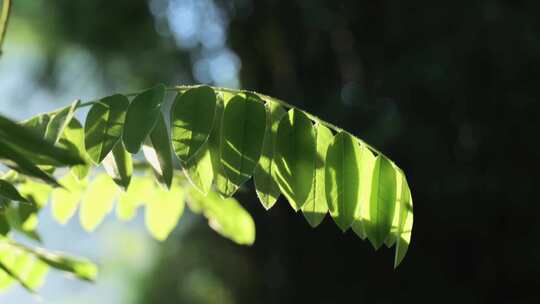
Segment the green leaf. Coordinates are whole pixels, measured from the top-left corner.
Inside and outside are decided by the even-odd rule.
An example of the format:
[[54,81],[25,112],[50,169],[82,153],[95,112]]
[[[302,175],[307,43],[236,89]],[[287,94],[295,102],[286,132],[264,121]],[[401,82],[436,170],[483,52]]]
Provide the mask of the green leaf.
[[152,197],[145,206],[145,219],[146,227],[154,238],[161,241],[165,240],[177,224],[184,210],[184,193],[181,187],[175,185],[169,190],[161,189],[157,189]]
[[310,192],[307,200],[302,207],[303,214],[309,224],[313,227],[319,226],[328,211],[328,205],[326,197],[325,184],[325,166],[327,151],[329,146],[332,142],[333,138],[332,132],[326,127],[319,123],[314,126],[316,137],[315,164],[315,173],[313,177],[311,194]]
[[0,179],[0,197],[2,197],[9,200],[13,200],[23,202],[28,202],[18,191],[12,184],[3,179]]
[[4,143],[0,139],[0,163],[4,164],[10,168],[22,174],[39,179],[45,182],[54,186],[59,186],[58,182],[51,176],[38,167],[31,161],[17,151],[13,149],[8,145]]
[[80,210],[79,212],[80,222],[84,230],[91,232],[100,224],[103,219],[113,208],[113,202],[118,192],[118,188],[109,176],[103,174],[98,176],[92,181],[83,197]]
[[399,196],[397,202],[396,218],[398,216],[398,222],[396,236],[396,249],[394,265],[395,269],[401,263],[407,252],[410,242],[413,225],[413,203],[411,193],[405,175],[399,169],[398,180],[399,185],[398,190]]
[[136,96],[131,103],[128,108],[125,120],[125,126],[123,134],[123,140],[126,150],[131,153],[134,154],[139,151],[142,144],[154,127],[161,113],[161,105],[164,99],[165,91],[166,87],[162,84],[159,84],[143,92]]
[[52,206],[51,210],[53,218],[62,225],[65,225],[70,218],[74,215],[84,192],[87,186],[87,182],[84,180],[79,180],[71,174],[66,174],[60,181],[64,188],[54,188],[51,195],[51,202]]
[[85,123],[85,145],[89,156],[95,164],[99,164],[113,148],[122,134],[126,110],[129,104],[128,100],[124,95],[116,94],[111,96],[103,98],[97,103],[92,106],[88,113]]
[[183,170],[186,176],[190,182],[197,190],[206,195],[211,189],[212,183],[214,176],[212,160],[209,147],[207,141],[201,148],[198,153],[187,162],[184,166]]
[[71,166],[71,171],[79,180],[83,180],[87,176],[90,169],[90,165],[91,161],[86,151],[85,144],[85,137],[84,130],[80,122],[76,118],[72,118],[64,129],[61,137],[59,141],[59,144],[69,150],[74,154],[80,155],[82,159],[86,160],[86,164],[82,164]]
[[216,95],[213,89],[207,86],[200,86],[186,91],[182,94],[178,94],[173,104],[171,111],[171,130],[172,144],[176,155],[183,163],[187,162],[197,154],[202,147],[208,140],[213,124],[216,106]]
[[360,161],[360,172],[359,203],[359,207],[355,216],[355,220],[352,226],[353,231],[363,240],[367,238],[366,228],[370,221],[370,206],[369,208],[372,188],[372,184],[373,172],[376,158],[370,150],[363,144],[361,144],[362,154]]
[[222,122],[225,105],[235,96],[233,94],[226,92],[219,92],[217,96],[216,113],[214,119],[212,132],[208,140],[208,148],[209,148],[212,165],[213,174],[212,175],[216,189],[221,195],[227,197],[234,193],[228,190],[229,186],[228,180],[222,167],[221,154],[222,130]]
[[44,137],[46,140],[55,144],[59,141],[62,134],[64,130],[68,125],[72,119],[75,111],[77,107],[80,103],[80,100],[76,100],[70,105],[66,107],[53,114],[49,122],[48,122]]
[[41,135],[34,130],[16,123],[0,115],[0,146],[2,146],[4,151],[0,152],[0,158],[5,157],[9,157],[9,153],[5,150],[12,150],[16,151],[18,155],[26,159],[30,159],[34,165],[47,165],[60,166],[80,164],[85,163],[78,155],[74,155],[69,151],[63,148],[54,146],[53,144],[43,139]]
[[145,142],[143,146],[143,152],[145,157],[152,167],[157,179],[168,188],[170,188],[172,183],[173,173],[172,152],[166,125],[163,115],[160,113],[154,128]]
[[351,135],[345,132],[341,132],[335,135],[333,142],[328,148],[326,159],[325,182],[325,187],[329,210],[332,217],[340,229],[344,232],[350,227],[354,220],[359,207],[360,195],[359,189],[361,184],[360,175],[360,169],[363,149]]
[[369,219],[365,221],[366,235],[376,250],[384,243],[384,242],[390,232],[394,214],[396,195],[396,176],[394,168],[391,162],[385,156],[378,155],[374,164],[369,207]]
[[292,208],[296,211],[301,208],[311,191],[313,177],[315,172],[314,167],[315,159],[314,157],[316,148],[315,137],[313,126],[309,118],[302,112],[292,108],[281,120],[278,127],[276,142],[276,153],[275,158],[277,170],[278,184],[282,192],[288,200]]
[[264,138],[263,147],[261,155],[253,173],[253,177],[257,195],[263,206],[267,210],[271,208],[276,202],[280,194],[279,188],[276,175],[276,170],[274,158],[275,150],[275,144],[279,122],[286,112],[278,103],[271,101],[267,101],[266,105],[267,111],[267,123],[266,132]]
[[190,207],[195,213],[202,212],[208,220],[209,226],[218,233],[238,244],[245,245],[252,245],[255,239],[255,224],[250,214],[233,198],[222,199],[216,192],[210,192],[206,197],[194,191],[190,192]]
[[149,202],[152,198],[156,189],[153,179],[149,177],[134,176],[131,182],[130,186],[126,192],[122,192],[119,198],[116,210],[116,214],[119,219],[125,221],[131,220],[136,214],[137,208],[145,203]]
[[262,101],[255,95],[249,94],[245,97],[237,95],[230,100],[225,107],[222,123],[221,158],[222,167],[224,171],[224,175],[227,179],[227,189],[226,194],[234,193],[240,186],[250,178],[261,154],[266,125],[266,111]]
[[125,190],[127,190],[129,186],[133,170],[132,158],[130,153],[127,152],[123,144],[120,140],[114,147],[111,152],[107,155],[103,161],[103,165],[108,175],[112,178],[114,182]]
[[9,232],[11,229],[10,225],[7,219],[5,214],[2,212],[0,212],[0,235],[2,236],[6,236]]

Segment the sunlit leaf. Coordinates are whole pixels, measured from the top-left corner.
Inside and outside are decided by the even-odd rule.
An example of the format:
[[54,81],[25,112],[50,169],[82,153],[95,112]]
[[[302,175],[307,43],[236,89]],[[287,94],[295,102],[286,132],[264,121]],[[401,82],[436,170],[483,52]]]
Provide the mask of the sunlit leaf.
[[410,242],[413,225],[413,203],[410,189],[405,176],[401,170],[399,176],[401,180],[398,203],[397,207],[398,209],[395,214],[398,218],[398,223],[396,235],[396,249],[394,267],[398,267],[407,253]]
[[369,219],[365,221],[365,227],[367,236],[374,248],[378,249],[384,242],[390,232],[393,219],[396,197],[396,177],[394,168],[389,160],[382,155],[378,155],[375,162],[373,171],[369,209]]
[[211,188],[214,175],[212,160],[207,141],[202,147],[197,154],[188,161],[184,166],[183,170],[188,179],[194,187],[202,193],[207,194]]
[[326,127],[319,123],[314,126],[316,137],[315,164],[315,173],[313,177],[312,188],[307,200],[302,207],[303,214],[309,224],[313,227],[319,226],[328,211],[328,205],[326,197],[325,184],[325,167],[327,151],[329,146],[332,142],[333,138],[332,132]]
[[122,192],[119,197],[117,206],[116,211],[116,215],[120,220],[127,221],[133,218],[136,214],[137,208],[151,200],[154,195],[156,188],[154,182],[150,177],[143,176],[133,176],[130,186],[126,192]]
[[276,102],[267,101],[266,105],[267,111],[267,123],[262,152],[253,174],[253,177],[257,195],[264,208],[268,210],[275,204],[280,194],[279,188],[276,175],[276,170],[274,158],[275,150],[275,144],[278,125],[280,120],[286,113],[284,109]]
[[142,144],[154,127],[161,113],[160,109],[165,95],[165,85],[160,84],[141,93],[134,98],[128,108],[125,120],[125,129],[123,133],[123,140],[126,150],[131,153],[134,154],[139,151]]
[[173,173],[172,152],[166,125],[163,115],[159,112],[156,124],[148,137],[145,141],[143,148],[143,152],[145,157],[152,167],[157,179],[168,188],[170,188],[172,183]]
[[276,138],[275,157],[278,180],[278,184],[282,192],[288,200],[292,208],[296,211],[301,207],[306,200],[311,190],[314,173],[315,153],[316,148],[315,137],[312,123],[304,113],[295,109],[291,109],[286,116],[282,118],[279,124]]
[[90,169],[90,165],[91,161],[86,151],[85,144],[85,137],[84,130],[81,123],[75,118],[72,118],[64,129],[64,130],[58,144],[73,152],[72,153],[80,155],[82,159],[86,160],[86,164],[75,165],[71,167],[71,172],[80,180],[84,179],[87,175]]
[[249,94],[246,96],[237,95],[230,100],[225,107],[222,123],[221,156],[221,160],[222,168],[227,179],[227,189],[226,194],[233,193],[245,182],[250,178],[261,154],[266,125],[266,110],[261,100],[255,95]]
[[3,179],[0,179],[0,197],[2,197],[9,200],[13,200],[23,202],[27,202],[26,198],[24,198],[12,184]]
[[184,210],[184,193],[181,187],[175,185],[169,190],[161,189],[157,189],[154,194],[145,206],[145,219],[146,227],[154,238],[161,241],[165,240],[177,224]]
[[216,95],[213,89],[207,86],[201,86],[186,91],[186,92],[178,94],[173,104],[171,111],[171,133],[172,143],[176,156],[184,163],[194,157],[208,140],[213,124],[216,106]]
[[125,96],[118,94],[103,98],[93,105],[89,111],[85,123],[85,144],[88,155],[92,159],[94,163],[99,164],[113,148],[121,136],[125,119],[125,115],[129,102]]
[[360,201],[359,190],[361,182],[360,177],[360,167],[363,151],[360,146],[352,136],[345,132],[341,132],[336,134],[332,143],[328,148],[326,159],[325,181],[325,187],[330,214],[338,226],[342,231],[346,231],[354,221]]
[[236,189],[229,189],[229,184],[222,165],[221,156],[222,128],[222,121],[225,105],[235,96],[227,92],[218,92],[217,97],[216,112],[214,117],[213,128],[210,136],[208,140],[208,146],[212,163],[213,174],[212,175],[216,189],[222,196],[230,196],[235,192],[231,192]]
[[67,174],[59,181],[63,186],[63,188],[56,188],[52,191],[51,198],[51,203],[52,207],[51,210],[53,218],[59,223],[63,225],[74,215],[84,192],[87,186],[87,182],[84,180],[79,180],[71,174]]
[[104,218],[113,208],[113,202],[117,194],[119,189],[109,176],[103,174],[98,176],[91,182],[84,195],[81,204],[79,214],[81,224],[84,229],[89,232],[93,231],[101,222]]
[[112,178],[114,182],[125,190],[129,187],[130,182],[133,170],[132,158],[131,154],[127,152],[123,144],[120,140],[113,148],[111,152],[106,156],[102,163],[108,175]]
[[352,226],[353,231],[363,240],[367,238],[366,227],[370,221],[370,202],[372,187],[373,172],[376,158],[370,150],[363,144],[361,144],[362,153],[360,160],[360,172],[359,203],[359,207],[355,216],[355,220]]
[[252,245],[255,239],[255,224],[250,214],[233,198],[222,199],[216,192],[210,192],[206,197],[196,192],[190,192],[190,208],[197,210],[197,207],[208,220],[209,226],[218,233],[236,243],[243,245]]
[[80,100],[76,100],[75,102],[53,114],[50,120],[47,125],[45,133],[45,139],[55,144],[59,141],[62,134],[65,128],[67,127],[74,115],[74,112],[79,104],[80,104]]

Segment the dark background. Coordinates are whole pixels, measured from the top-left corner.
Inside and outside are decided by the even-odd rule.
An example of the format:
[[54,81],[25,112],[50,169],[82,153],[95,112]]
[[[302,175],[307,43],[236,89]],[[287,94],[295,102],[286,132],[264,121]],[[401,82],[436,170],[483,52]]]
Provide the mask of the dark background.
[[[382,248],[377,252],[350,231],[342,235],[328,216],[317,229],[311,229],[300,214],[295,214],[283,198],[267,213],[261,206],[250,183],[237,197],[253,216],[257,226],[257,240],[253,247],[240,247],[210,231],[203,219],[184,236],[170,239],[162,246],[159,265],[140,283],[141,303],[222,303],[230,300],[234,303],[404,303],[427,300],[438,303],[539,303],[540,250],[538,216],[540,209],[535,191],[539,172],[533,164],[538,157],[538,106],[540,70],[540,1],[524,1],[329,1],[215,0],[216,4],[229,16],[227,44],[241,60],[240,86],[283,99],[348,130],[386,153],[407,173],[414,199],[415,221],[409,253],[397,271],[392,268],[393,250]],[[202,47],[178,48],[167,35],[158,35],[155,29],[156,19],[146,1],[78,1],[16,1],[13,11],[40,31],[49,68],[43,70],[39,80],[54,89],[54,65],[63,48],[75,45],[91,52],[111,89],[136,90],[159,83],[193,83],[192,60]],[[110,62],[123,61],[129,81]],[[214,282],[225,289],[212,289]]]

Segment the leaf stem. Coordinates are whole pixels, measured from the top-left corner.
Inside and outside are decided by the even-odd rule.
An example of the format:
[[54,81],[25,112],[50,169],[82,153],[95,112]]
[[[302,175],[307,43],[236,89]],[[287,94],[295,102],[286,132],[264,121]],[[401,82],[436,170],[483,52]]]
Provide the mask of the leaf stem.
[[2,47],[6,33],[7,29],[8,22],[11,10],[11,0],[3,0],[2,7],[2,9],[0,17],[0,57],[2,54]]

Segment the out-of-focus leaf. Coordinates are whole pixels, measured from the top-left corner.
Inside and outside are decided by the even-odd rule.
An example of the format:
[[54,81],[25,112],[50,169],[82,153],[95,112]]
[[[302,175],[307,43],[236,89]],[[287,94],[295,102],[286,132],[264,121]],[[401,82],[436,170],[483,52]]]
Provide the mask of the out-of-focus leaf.
[[166,125],[163,115],[159,112],[156,124],[143,145],[143,152],[145,157],[152,167],[157,179],[168,188],[170,188],[172,183],[173,173],[172,152]]
[[395,210],[396,192],[396,176],[394,168],[391,162],[385,156],[378,155],[375,161],[373,172],[369,208],[369,218],[364,222],[367,236],[375,249],[378,249],[383,243],[390,232]]
[[[80,164],[85,162],[77,155],[73,155],[70,151],[63,148],[54,146],[53,144],[45,140],[35,131],[29,128],[20,125],[0,115],[0,147],[3,147],[0,152],[0,158],[8,157],[13,153],[6,152],[12,150],[17,151],[18,158],[30,159],[33,165],[47,165],[60,166]],[[11,160],[17,162],[16,158]]]
[[360,146],[352,136],[344,132],[336,134],[332,143],[328,148],[326,160],[325,185],[329,211],[332,217],[338,226],[342,231],[346,231],[354,221],[360,199],[359,195],[360,179],[360,166],[363,151]]
[[62,134],[65,128],[67,127],[74,115],[74,112],[79,104],[80,104],[80,100],[76,100],[70,105],[64,108],[53,114],[49,122],[48,122],[44,137],[46,140],[55,144],[59,141]]
[[145,219],[146,227],[154,238],[161,241],[165,240],[177,224],[184,210],[184,193],[181,187],[176,184],[169,190],[161,189],[157,189],[154,194],[145,206]]
[[54,188],[51,195],[51,201],[52,207],[51,209],[53,218],[59,223],[63,225],[74,215],[84,192],[87,186],[86,180],[79,180],[71,174],[67,174],[59,181],[63,186],[64,188]]
[[7,235],[11,229],[10,224],[9,224],[5,215],[3,212],[0,212],[0,235],[3,236]]
[[171,111],[171,133],[172,143],[176,156],[184,163],[188,162],[191,158],[195,156],[207,141],[211,132],[213,124],[216,106],[216,95],[213,89],[207,86],[202,86],[188,90],[177,96],[173,104]]
[[119,139],[122,133],[124,124],[126,111],[130,102],[124,95],[116,94],[111,96],[103,98],[97,103],[92,106],[88,113],[85,123],[85,144],[88,155],[92,159],[94,163],[99,164],[113,148]]
[[281,120],[278,127],[276,142],[276,148],[275,158],[277,170],[278,184],[282,192],[288,200],[292,208],[296,211],[301,208],[311,191],[313,178],[315,172],[314,168],[315,158],[314,158],[316,147],[313,126],[307,115],[298,110],[292,109]]
[[130,185],[130,186],[126,192],[122,192],[119,197],[116,212],[117,217],[121,220],[126,221],[130,220],[136,215],[136,211],[138,207],[150,201],[154,195],[156,188],[153,181],[150,177],[134,176]]
[[2,197],[9,200],[13,200],[23,202],[28,202],[18,191],[12,184],[3,179],[0,179],[0,197]]
[[237,95],[230,100],[225,107],[222,123],[221,156],[221,160],[222,168],[227,179],[227,188],[226,195],[233,193],[245,182],[250,178],[261,154],[266,125],[266,111],[262,101],[255,95],[249,94],[246,96]]
[[271,101],[267,101],[266,105],[267,111],[267,123],[262,152],[253,174],[253,177],[257,195],[263,206],[267,210],[271,208],[276,202],[280,194],[279,187],[277,181],[274,157],[275,149],[275,143],[278,125],[280,120],[286,112],[278,103]]
[[111,152],[107,155],[103,161],[103,165],[108,175],[112,178],[114,182],[125,190],[127,190],[129,186],[133,170],[132,158],[130,153],[127,152],[123,144],[120,140],[114,147]]
[[206,197],[195,191],[190,191],[190,208],[196,212],[202,212],[207,219],[210,227],[223,236],[238,244],[245,245],[252,245],[255,239],[255,224],[250,214],[233,198],[222,199],[216,192],[210,192]]
[[332,143],[333,137],[332,132],[326,127],[319,123],[314,126],[316,137],[315,164],[314,162],[315,172],[313,177],[312,188],[307,200],[302,207],[303,214],[309,224],[313,227],[319,226],[328,211],[328,206],[325,189],[325,170],[326,156],[329,145]]
[[79,180],[83,180],[87,175],[90,169],[90,165],[91,161],[86,151],[84,138],[85,138],[84,130],[81,123],[75,118],[72,118],[64,129],[64,130],[58,144],[73,152],[72,153],[80,155],[82,159],[86,160],[86,164],[75,165],[71,167],[71,171]]
[[160,109],[164,98],[166,88],[163,84],[159,84],[143,92],[136,96],[131,103],[128,108],[125,120],[125,125],[123,135],[123,140],[126,150],[131,153],[134,154],[139,151],[142,144],[154,127],[161,113]]
[[112,210],[114,201],[119,189],[109,176],[103,174],[98,176],[92,181],[83,197],[79,213],[80,221],[82,228],[89,232],[93,231],[101,222],[106,215]]

